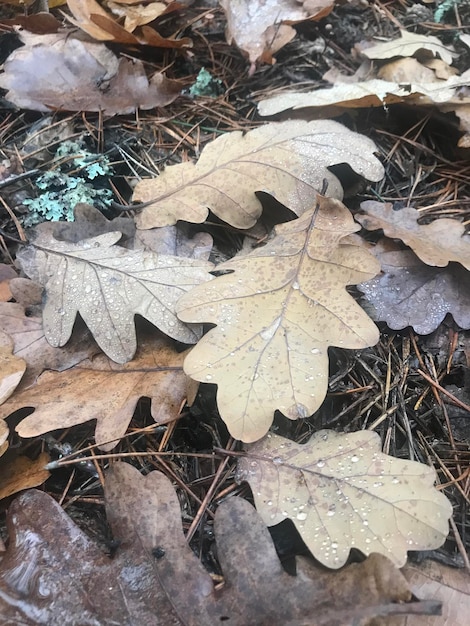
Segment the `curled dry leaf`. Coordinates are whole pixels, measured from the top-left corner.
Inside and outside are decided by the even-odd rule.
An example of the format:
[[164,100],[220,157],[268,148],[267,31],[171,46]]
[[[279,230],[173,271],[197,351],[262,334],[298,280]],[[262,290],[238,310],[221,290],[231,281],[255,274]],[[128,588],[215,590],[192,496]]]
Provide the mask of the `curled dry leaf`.
[[383,167],[373,154],[376,148],[372,141],[333,121],[321,120],[316,122],[292,121],[268,124],[245,133],[235,132],[222,135],[205,147],[197,163],[188,162],[167,167],[157,179],[139,181],[132,200],[139,202],[154,202],[136,217],[137,228],[144,229],[174,224],[179,220],[200,223],[206,219],[209,209],[223,220],[238,228],[246,229],[254,225],[261,213],[261,205],[254,192],[258,191],[267,193],[299,215],[311,206],[318,190],[322,189],[324,180],[328,181],[328,195],[342,199],[341,183],[327,168],[335,164],[348,163],[355,172],[369,180],[378,181],[383,177]]
[[240,49],[246,53],[252,66],[259,60],[269,63],[273,63],[273,55],[296,36],[296,32],[291,25],[308,20],[318,21],[329,14],[333,8],[336,0],[219,0],[225,12],[227,21],[226,35],[229,43],[235,42]]
[[148,80],[141,61],[122,58],[118,59],[105,45],[76,39],[64,33],[39,36],[23,32],[21,37],[25,45],[12,53],[4,64],[4,72],[0,77],[0,87],[9,90],[5,98],[20,108],[49,112],[53,110],[80,111],[101,111],[108,115],[131,113],[139,108],[148,109],[169,104],[177,98],[181,90],[181,84],[157,72]]
[[174,312],[175,305],[180,296],[197,284],[212,277],[207,273],[212,267],[212,263],[180,257],[165,256],[142,250],[130,250],[114,245],[122,237],[120,232],[110,232],[76,243],[55,240],[51,235],[51,224],[46,224],[41,228],[36,228],[37,236],[33,244],[21,251],[18,256],[24,271],[34,280],[44,286],[46,295],[43,317],[44,332],[47,340],[53,347],[63,346],[70,338],[76,317],[79,313],[100,346],[107,355],[118,363],[124,363],[132,358],[136,349],[135,315],[139,314],[171,337],[184,343],[193,343],[198,340],[200,329],[182,324]]
[[382,265],[382,274],[357,286],[363,294],[363,306],[374,321],[385,321],[392,330],[400,330],[410,325],[418,334],[429,334],[437,329],[447,313],[451,313],[456,323],[463,329],[470,329],[470,282],[468,272],[458,264],[451,264],[445,268],[437,268],[426,265],[419,260],[411,250],[403,250],[398,244],[384,238],[375,247],[373,252]]
[[265,435],[272,423],[274,411],[278,410],[291,419],[307,417],[319,408],[326,394],[328,378],[328,347],[362,348],[376,344],[379,337],[379,330],[344,288],[363,281],[365,276],[372,277],[379,271],[379,264],[367,250],[358,246],[341,244],[341,239],[357,229],[350,213],[340,201],[319,196],[317,207],[306,212],[301,218],[276,227],[276,237],[264,247],[220,265],[217,269],[233,271],[195,289],[180,300],[177,306],[178,316],[185,321],[218,324],[204,336],[185,360],[185,371],[194,380],[218,384],[217,401],[220,414],[233,437],[250,443]]
[[148,624],[154,626],[216,626],[226,621],[235,626],[285,626],[289,624],[312,624],[311,615],[315,615],[315,626],[348,626],[374,616],[436,611],[440,603],[413,602],[405,579],[387,559],[377,554],[338,572],[329,572],[304,558],[297,559],[297,576],[290,576],[283,569],[266,528],[252,506],[240,498],[229,498],[216,511],[215,534],[225,585],[216,592],[211,579],[187,544],[182,529],[178,498],[169,480],[157,471],[143,478],[133,466],[116,462],[107,475],[105,486],[106,510],[114,538],[119,544],[113,559],[103,555],[50,496],[34,489],[18,497],[10,508],[7,521],[10,539],[8,549],[0,564],[0,609],[4,622],[9,624],[61,626],[65,624]]
[[380,452],[380,438],[376,433],[367,431],[343,434],[324,430],[314,434],[307,444],[301,445],[274,434],[268,434],[266,438],[250,447],[246,457],[239,460],[239,479],[248,481],[252,489],[256,506],[260,515],[267,525],[274,525],[288,518],[292,519],[305,543],[320,562],[331,568],[338,568],[344,565],[353,546],[365,554],[378,553],[386,556],[399,566],[405,565],[408,550],[425,550],[440,547],[448,535],[448,521],[452,513],[452,507],[445,495],[433,487],[436,477],[434,469],[420,463],[390,457]]
[[186,396],[186,377],[183,372],[182,366],[185,353],[177,353],[169,343],[153,334],[143,339],[134,360],[126,365],[117,365],[103,355],[81,362],[78,366],[63,372],[48,371],[41,375],[36,384],[15,394],[12,398],[0,407],[0,416],[5,417],[21,408],[34,407],[34,413],[21,421],[17,428],[20,437],[34,437],[53,430],[70,427],[93,419],[97,420],[95,439],[101,449],[108,450],[114,447],[118,439],[124,435],[140,397],[151,398],[151,415],[157,423],[166,423],[175,419]]
[[459,263],[470,271],[470,236],[465,235],[465,226],[456,220],[450,219],[438,219],[427,225],[418,225],[419,211],[409,207],[394,211],[392,203],[382,203],[375,201],[367,201],[360,204],[362,213],[355,216],[362,226],[368,230],[382,229],[388,237],[403,240],[425,264],[444,268],[451,261]]
[[380,43],[362,50],[362,54],[370,59],[390,59],[396,57],[411,57],[416,55],[421,52],[426,51],[429,55],[434,56],[439,55],[442,60],[449,64],[452,64],[454,51],[443,44],[437,37],[411,33],[405,30],[400,30],[400,39]]

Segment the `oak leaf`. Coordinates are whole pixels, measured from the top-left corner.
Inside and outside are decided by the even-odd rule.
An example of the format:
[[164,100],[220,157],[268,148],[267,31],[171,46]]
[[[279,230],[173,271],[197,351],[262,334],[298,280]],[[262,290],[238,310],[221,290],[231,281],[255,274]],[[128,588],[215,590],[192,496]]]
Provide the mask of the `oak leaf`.
[[166,423],[175,419],[186,396],[186,377],[183,372],[182,366],[185,353],[177,353],[165,339],[158,337],[154,333],[143,339],[135,357],[131,363],[119,365],[101,354],[92,359],[83,361],[74,368],[61,372],[47,371],[40,376],[36,384],[18,392],[0,407],[0,417],[5,417],[21,408],[34,407],[34,413],[21,421],[16,428],[21,437],[34,437],[53,430],[70,427],[93,419],[97,421],[95,437],[97,443],[103,451],[113,448],[124,434],[132,418],[137,403],[141,397],[151,398],[151,414],[156,423]]
[[362,50],[362,54],[371,59],[390,59],[396,57],[412,57],[424,51],[430,56],[434,56],[439,55],[442,60],[449,64],[453,61],[453,51],[444,45],[441,40],[434,36],[412,33],[405,30],[400,30],[400,39],[395,39],[390,41],[382,42]]
[[273,63],[273,55],[296,36],[296,32],[292,25],[303,21],[310,20],[318,21],[329,14],[334,8],[335,0],[267,0],[219,0],[225,12],[227,21],[226,35],[229,43],[235,42],[241,50],[245,52],[253,67],[258,60],[268,63]]
[[41,485],[49,478],[50,472],[45,467],[50,460],[48,452],[42,452],[36,459],[32,460],[26,456],[17,456],[12,459],[6,459],[6,457],[0,460],[0,500],[8,497],[20,491]]
[[444,218],[438,219],[427,225],[418,225],[419,212],[415,209],[408,207],[395,211],[391,203],[381,203],[374,200],[361,203],[362,214],[357,214],[356,218],[366,230],[382,229],[385,234],[391,238],[401,239],[425,264],[444,268],[451,261],[459,263],[470,271],[470,236],[465,234],[465,226],[457,220]]
[[376,148],[372,141],[333,121],[321,120],[316,122],[295,121],[267,124],[244,134],[239,131],[222,135],[205,147],[197,163],[188,162],[168,167],[156,179],[142,180],[136,186],[133,200],[139,202],[153,202],[136,217],[137,228],[144,229],[174,224],[179,220],[200,223],[206,219],[209,209],[220,218],[237,228],[247,229],[254,225],[261,213],[261,204],[255,195],[256,191],[267,193],[299,215],[311,206],[318,190],[322,189],[324,180],[328,181],[328,195],[342,199],[342,188],[340,182],[327,168],[335,164],[348,163],[355,172],[369,180],[379,181],[383,175],[383,167],[373,154]]
[[375,247],[373,252],[383,268],[381,274],[357,287],[363,294],[362,304],[374,321],[384,321],[392,330],[400,330],[408,326],[412,326],[417,333],[425,335],[435,331],[440,325],[447,313],[451,313],[456,323],[463,329],[470,329],[470,282],[468,272],[458,264],[451,264],[444,268],[431,267],[421,262],[411,250],[403,250],[398,244],[383,238]]
[[18,497],[8,512],[9,546],[0,564],[0,610],[4,621],[11,624],[61,626],[65,624],[150,624],[154,626],[216,626],[226,621],[235,626],[284,626],[288,624],[312,624],[312,614],[315,626],[349,626],[376,615],[437,612],[439,602],[412,602],[409,588],[400,572],[384,557],[375,554],[362,563],[353,564],[339,572],[330,572],[301,557],[297,558],[297,576],[291,576],[284,571],[266,528],[253,507],[241,498],[230,498],[220,505],[215,516],[215,536],[225,584],[216,593],[211,579],[187,544],[182,529],[178,498],[169,480],[159,472],[151,472],[146,478],[130,465],[116,462],[106,476],[105,491],[107,517],[118,547],[113,559],[104,555],[70,519],[54,500],[45,493],[32,490]]
[[[11,395],[17,387],[26,369],[26,364],[24,360],[14,355],[13,350],[13,341],[9,335],[2,330],[0,333],[0,404],[4,403]],[[6,303],[0,303],[4,305]]]
[[138,313],[169,336],[184,343],[194,343],[198,338],[200,329],[182,324],[174,312],[175,305],[180,296],[200,282],[212,278],[207,272],[213,267],[210,263],[182,257],[164,256],[145,250],[129,250],[115,245],[121,237],[120,232],[110,232],[77,243],[55,240],[49,232],[54,225],[46,224],[36,229],[37,237],[32,244],[18,254],[23,270],[34,280],[45,287],[46,299],[43,314],[44,333],[48,342],[54,347],[63,346],[69,340],[78,312],[91,331],[98,344],[109,357],[120,363],[130,360],[134,354],[137,346],[134,318]]
[[331,569],[344,566],[353,547],[367,555],[377,553],[385,555],[400,567],[405,564],[408,550],[428,550],[442,545],[448,533],[448,520],[452,513],[452,506],[444,495],[433,487],[436,477],[434,469],[426,465],[385,455],[380,450],[380,438],[376,433],[367,431],[344,434],[323,430],[314,434],[307,444],[301,445],[271,433],[264,439],[249,447],[246,457],[239,461],[238,479],[248,481],[252,489],[257,510],[267,525],[274,525],[288,518],[292,519],[305,543],[316,558]]
[[365,276],[372,277],[379,271],[379,264],[368,251],[358,246],[341,244],[342,238],[357,230],[350,213],[340,201],[319,196],[317,207],[309,210],[300,218],[277,227],[275,238],[264,247],[218,266],[218,270],[235,272],[217,278],[206,285],[198,286],[180,300],[177,306],[178,316],[184,321],[218,324],[203,337],[185,360],[184,371],[194,380],[218,384],[217,401],[220,414],[233,437],[250,443],[265,435],[272,422],[274,411],[278,410],[291,419],[307,417],[319,408],[326,394],[328,378],[328,347],[332,345],[348,348],[362,348],[376,344],[379,337],[378,329],[344,288],[363,281]]
[[104,44],[78,40],[63,32],[49,35],[33,35],[24,31],[20,36],[25,45],[11,53],[4,65],[4,72],[0,77],[0,87],[7,90],[6,99],[20,108],[49,112],[53,110],[82,111],[99,111],[109,115],[131,113],[139,108],[148,109],[169,104],[177,98],[181,90],[181,84],[157,72],[148,80],[142,61],[116,57]]

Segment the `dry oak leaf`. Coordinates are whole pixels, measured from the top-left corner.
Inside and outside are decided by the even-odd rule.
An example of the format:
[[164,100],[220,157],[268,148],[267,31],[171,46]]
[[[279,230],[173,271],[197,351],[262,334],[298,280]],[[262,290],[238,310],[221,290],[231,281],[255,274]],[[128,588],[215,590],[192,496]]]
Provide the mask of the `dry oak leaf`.
[[341,199],[343,194],[340,182],[327,168],[335,164],[346,163],[358,174],[374,182],[383,177],[383,167],[374,155],[376,148],[372,141],[333,121],[322,120],[314,122],[294,121],[267,124],[244,134],[239,131],[222,135],[205,147],[197,163],[188,162],[167,167],[156,179],[144,180],[137,184],[133,198],[137,202],[154,201],[136,217],[137,228],[144,229],[175,224],[179,220],[198,223],[204,222],[210,210],[223,220],[237,228],[247,229],[255,224],[261,213],[261,204],[255,195],[256,191],[268,193],[299,216],[311,206],[325,179],[328,183],[328,195]]
[[314,556],[323,564],[334,569],[344,566],[353,547],[367,555],[377,553],[385,555],[400,567],[405,564],[408,550],[428,550],[442,546],[448,534],[448,522],[453,507],[444,495],[432,486],[437,478],[434,469],[426,465],[385,455],[380,449],[380,438],[375,432],[365,431],[344,434],[323,429],[314,434],[307,444],[301,445],[272,433],[248,448],[247,455],[239,461],[238,480],[247,480],[252,489],[257,510],[267,525],[272,526],[288,518],[292,519],[302,538]]
[[4,65],[4,72],[0,77],[0,87],[7,90],[6,99],[21,108],[47,112],[54,110],[77,111],[101,111],[108,115],[131,113],[139,108],[148,109],[169,104],[177,98],[181,90],[181,84],[157,72],[148,80],[141,61],[124,58],[119,59],[104,44],[78,40],[63,32],[49,35],[35,35],[22,31],[21,38],[25,45],[11,53]]
[[34,437],[50,431],[83,423],[93,419],[97,420],[95,439],[102,450],[112,449],[125,433],[138,401],[143,396],[151,399],[151,414],[156,423],[164,423],[176,419],[181,405],[186,396],[186,377],[183,372],[182,366],[185,353],[177,353],[167,340],[152,334],[144,338],[133,361],[124,365],[116,364],[102,354],[90,360],[82,361],[78,366],[63,372],[48,371],[41,375],[36,384],[16,394],[0,408],[0,417],[5,417],[21,408],[34,407],[34,413],[21,421],[16,428],[21,437]]
[[438,219],[427,225],[418,225],[419,212],[415,209],[408,207],[395,211],[391,203],[382,203],[375,201],[367,201],[360,204],[362,213],[355,216],[362,226],[368,230],[382,229],[388,237],[402,240],[425,263],[430,266],[445,267],[450,262],[458,262],[470,271],[470,236],[465,235],[465,226],[456,220],[450,219]]
[[233,271],[195,289],[180,300],[177,306],[178,316],[184,321],[218,324],[204,336],[185,359],[184,370],[194,380],[218,384],[217,401],[220,414],[232,436],[246,442],[253,442],[266,434],[272,422],[274,411],[278,410],[291,419],[307,417],[319,408],[326,394],[328,379],[328,347],[359,348],[374,345],[379,339],[378,329],[345,289],[346,285],[355,284],[375,275],[380,269],[378,262],[363,247],[341,244],[342,238],[358,230],[348,209],[340,201],[318,196],[318,205],[299,218],[276,227],[276,237],[264,247],[218,266],[216,270]]
[[400,330],[408,326],[413,327],[416,333],[425,335],[435,331],[448,313],[452,314],[455,321],[462,329],[470,329],[470,282],[468,272],[459,264],[451,264],[444,268],[431,267],[421,262],[411,250],[404,250],[397,243],[383,238],[372,251],[381,263],[382,271],[380,275],[357,286],[363,294],[361,303],[374,321],[384,321],[392,330]]
[[452,64],[454,51],[443,44],[437,37],[411,33],[405,30],[401,30],[399,39],[394,40],[377,44],[362,50],[362,54],[370,59],[390,59],[396,57],[411,57],[424,52],[428,53],[427,56],[434,56],[439,55],[442,60],[448,64]]
[[292,25],[303,21],[310,20],[318,21],[329,14],[334,8],[335,0],[219,0],[221,5],[225,12],[227,21],[226,34],[228,43],[236,43],[239,48],[245,52],[254,70],[254,64],[259,60],[268,63],[273,63],[273,55],[296,36],[296,32]]
[[76,243],[55,240],[50,233],[50,225],[45,223],[44,228],[36,228],[37,237],[33,244],[23,249],[18,255],[23,270],[36,282],[44,286],[46,295],[43,313],[44,334],[51,345],[57,347],[65,345],[69,339],[78,313],[87,325],[101,349],[111,358],[120,364],[129,361],[135,353],[137,343],[134,316],[141,315],[169,336],[183,343],[194,343],[200,335],[199,327],[189,327],[178,320],[174,311],[175,305],[180,296],[198,283],[212,278],[208,272],[212,267],[212,263],[180,257],[165,256],[142,250],[130,250],[114,245],[122,237],[120,232],[110,232]]
[[210,577],[185,541],[178,498],[169,480],[157,471],[144,477],[130,465],[118,462],[106,473],[105,490],[106,512],[114,537],[119,544],[112,559],[102,553],[49,495],[35,490],[28,491],[15,500],[8,513],[9,546],[0,564],[0,609],[4,622],[10,624],[60,626],[71,624],[178,626],[216,626],[226,621],[235,626],[281,626],[303,624],[318,626],[351,626],[376,615],[427,613],[440,605],[435,602],[413,602],[405,578],[385,557],[374,555],[339,572],[330,572],[301,557],[296,559],[297,575],[292,577],[283,570],[266,527],[250,504],[239,498],[229,498],[218,507],[215,516],[215,536],[225,584],[216,592]]

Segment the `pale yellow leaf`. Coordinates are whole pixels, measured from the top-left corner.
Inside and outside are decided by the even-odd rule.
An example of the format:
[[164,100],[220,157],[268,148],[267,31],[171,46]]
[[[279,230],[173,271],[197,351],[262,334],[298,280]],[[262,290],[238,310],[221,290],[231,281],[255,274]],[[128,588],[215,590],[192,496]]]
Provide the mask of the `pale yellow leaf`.
[[43,315],[44,334],[52,346],[63,346],[70,338],[78,312],[94,336],[98,344],[108,356],[117,362],[124,363],[132,358],[136,349],[136,337],[134,317],[138,314],[147,319],[169,336],[184,343],[192,343],[198,339],[199,328],[191,328],[179,321],[174,312],[175,305],[180,296],[200,282],[212,278],[207,272],[213,267],[209,262],[180,257],[159,255],[147,250],[128,250],[114,244],[120,239],[122,233],[114,232],[108,233],[76,243],[56,240],[50,233],[48,224],[37,229],[38,235],[33,244],[23,250],[18,256],[25,272],[34,280],[45,287],[46,299]]
[[465,226],[457,220],[443,218],[426,225],[418,225],[419,212],[411,207],[407,207],[397,211],[393,210],[392,204],[373,201],[368,201],[361,204],[362,214],[357,214],[356,219],[368,230],[382,229],[387,237],[400,239],[413,250],[418,257],[425,263],[432,266],[443,267],[447,266],[449,262],[458,262],[470,271],[470,237],[465,234]]
[[114,15],[125,18],[124,27],[127,31],[132,32],[139,26],[147,24],[153,21],[160,16],[165,13],[167,9],[167,5],[161,2],[155,2],[145,5],[139,4],[132,6],[125,4],[121,4],[113,2],[107,2],[108,6]]
[[411,57],[424,50],[431,53],[434,56],[439,55],[442,60],[449,64],[453,62],[453,50],[445,46],[438,38],[434,36],[411,33],[403,29],[400,33],[400,38],[390,41],[377,44],[362,51],[362,54],[371,59],[389,59],[395,57]]
[[238,228],[246,229],[254,225],[261,213],[261,205],[254,192],[266,192],[299,215],[313,204],[317,191],[322,189],[324,179],[328,182],[328,195],[342,199],[341,183],[327,168],[335,164],[348,163],[354,171],[369,180],[378,181],[383,177],[383,167],[374,155],[375,145],[370,139],[360,135],[333,121],[321,120],[316,122],[294,121],[267,124],[245,134],[238,132],[224,134],[206,146],[196,164],[189,162],[167,167],[157,179],[139,181],[132,199],[137,202],[154,202],[135,218],[138,228],[145,229],[174,224],[179,220],[200,223],[206,219],[209,209],[220,218]]
[[256,441],[267,432],[277,409],[291,419],[307,417],[320,407],[326,394],[328,378],[328,346],[333,345],[345,348],[361,348],[375,344],[379,337],[378,329],[345,289],[346,285],[356,284],[374,276],[380,269],[378,262],[363,247],[341,244],[340,239],[357,230],[350,213],[342,203],[336,200],[319,197],[319,210],[311,209],[300,218],[276,227],[277,236],[269,243],[246,256],[232,259],[216,269],[235,271],[196,288],[180,300],[177,306],[178,315],[183,321],[213,323],[218,325],[206,334],[185,360],[185,372],[195,380],[218,384],[217,401],[220,414],[233,437],[248,442]]
[[452,506],[444,495],[433,487],[436,477],[435,471],[426,465],[385,455],[380,450],[380,438],[375,432],[363,431],[344,434],[323,430],[314,434],[307,444],[301,445],[274,434],[249,447],[247,456],[239,461],[238,479],[248,481],[252,489],[257,510],[267,525],[274,525],[288,518],[292,519],[304,541],[316,558],[328,567],[339,568],[346,562],[352,547],[366,554],[377,553],[385,555],[398,566],[405,565],[408,550],[424,550],[436,548],[443,544],[448,533],[448,520],[452,513]]

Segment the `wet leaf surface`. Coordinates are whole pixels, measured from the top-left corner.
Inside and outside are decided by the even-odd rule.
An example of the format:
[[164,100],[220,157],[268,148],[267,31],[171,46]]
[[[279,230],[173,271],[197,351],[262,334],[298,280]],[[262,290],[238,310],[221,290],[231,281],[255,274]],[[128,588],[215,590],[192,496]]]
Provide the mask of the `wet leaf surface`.
[[144,477],[132,466],[117,462],[106,476],[106,507],[114,538],[119,544],[113,559],[103,555],[97,548],[75,525],[54,500],[44,493],[32,490],[20,496],[10,508],[8,519],[10,543],[0,566],[0,609],[4,623],[24,625],[71,626],[76,624],[178,626],[214,626],[226,621],[235,626],[281,626],[307,622],[316,626],[349,626],[365,617],[415,611],[425,612],[438,609],[438,603],[409,603],[411,595],[404,578],[387,559],[378,555],[344,569],[341,573],[328,572],[304,558],[297,559],[297,576],[290,576],[283,571],[266,528],[251,505],[242,499],[231,497],[216,511],[215,534],[225,578],[224,588],[216,593],[209,576],[187,545],[182,531],[178,498],[169,480],[157,471]]
[[445,496],[432,486],[437,478],[434,469],[420,463],[399,459],[383,454],[380,450],[380,438],[376,433],[366,431],[344,434],[323,430],[314,434],[307,444],[301,445],[272,433],[248,448],[247,456],[239,461],[238,477],[250,484],[259,513],[267,525],[274,525],[288,518],[292,519],[304,541],[316,558],[327,567],[338,568],[344,565],[352,548],[358,549],[365,554],[378,553],[386,556],[399,566],[405,565],[408,550],[432,549],[442,545],[448,533],[448,520],[452,513],[452,506]]
[[279,410],[291,420],[309,416],[322,404],[326,393],[328,377],[328,346],[334,345],[346,348],[360,348],[375,344],[379,336],[377,328],[344,288],[376,274],[380,265],[363,247],[341,244],[341,239],[357,229],[349,212],[340,201],[319,197],[319,210],[311,209],[300,218],[277,227],[276,236],[271,242],[247,255],[219,265],[217,269],[234,271],[193,290],[179,301],[177,308],[179,317],[184,321],[218,324],[203,337],[185,360],[184,370],[194,380],[218,384],[217,401],[220,414],[233,437],[246,442],[255,441],[264,435],[272,423],[274,411]]
[[2,330],[0,333],[0,404],[4,403],[11,395],[17,387],[26,369],[26,364],[24,360],[14,355],[13,350],[14,343],[10,336]]
[[451,263],[445,269],[428,266],[422,263],[411,250],[404,250],[397,244],[389,240],[383,239],[375,246],[374,253],[381,263],[382,274],[357,286],[363,294],[363,305],[374,321],[385,321],[390,328],[398,331],[410,325],[417,333],[425,335],[435,331],[444,319],[447,313],[451,313],[459,326],[464,329],[470,328],[470,283],[468,272],[459,264]]
[[348,163],[355,172],[369,180],[381,180],[384,169],[374,155],[375,147],[372,141],[333,121],[322,120],[317,122],[292,121],[268,124],[244,134],[238,131],[222,135],[205,147],[197,163],[188,162],[167,167],[158,178],[140,181],[136,186],[133,198],[136,202],[153,202],[136,217],[137,228],[144,229],[174,224],[179,220],[198,223],[205,222],[209,209],[221,219],[237,228],[247,229],[254,225],[261,214],[261,205],[254,192],[261,191],[270,194],[299,216],[312,205],[318,191],[323,188],[324,180],[328,183],[328,195],[341,199],[343,194],[340,182],[327,168],[335,164]]
[[174,312],[175,305],[180,296],[198,283],[211,278],[209,271],[212,267],[211,263],[180,257],[159,255],[145,250],[128,250],[115,244],[121,239],[121,232],[106,233],[77,243],[56,240],[51,234],[52,224],[44,224],[36,229],[37,237],[32,244],[18,254],[23,270],[34,280],[45,287],[46,299],[43,314],[44,333],[48,342],[55,347],[65,345],[69,340],[78,312],[92,333],[98,344],[108,356],[117,362],[124,363],[134,356],[137,344],[134,317],[138,314],[151,322],[169,336],[183,343],[194,343],[200,334],[196,326],[191,328],[179,321]]

